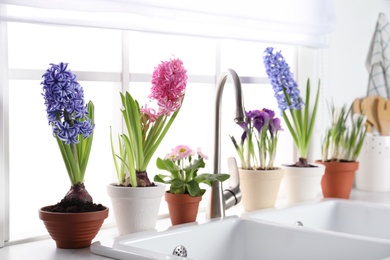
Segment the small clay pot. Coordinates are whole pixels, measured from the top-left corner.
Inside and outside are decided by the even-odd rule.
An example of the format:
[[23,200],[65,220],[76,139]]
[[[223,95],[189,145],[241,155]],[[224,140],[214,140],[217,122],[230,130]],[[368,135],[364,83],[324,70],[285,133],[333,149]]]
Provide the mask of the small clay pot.
[[199,205],[200,201],[203,200],[201,196],[192,197],[188,194],[173,194],[168,191],[165,194],[165,199],[168,204],[169,213],[172,225],[176,225],[185,223],[194,222],[196,221]]
[[316,163],[325,165],[325,173],[322,179],[321,185],[324,197],[325,198],[336,198],[349,199],[351,191],[353,186],[355,174],[358,168],[359,164],[358,162],[329,162],[316,161]]

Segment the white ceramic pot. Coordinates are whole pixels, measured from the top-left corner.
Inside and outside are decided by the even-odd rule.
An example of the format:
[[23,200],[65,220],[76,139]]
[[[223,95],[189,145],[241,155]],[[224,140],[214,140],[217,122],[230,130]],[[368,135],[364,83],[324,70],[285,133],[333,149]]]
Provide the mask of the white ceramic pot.
[[155,229],[155,227],[162,198],[165,192],[165,185],[161,184],[155,184],[158,186],[148,187],[126,187],[116,186],[115,184],[107,185],[107,192],[111,199],[113,212],[114,212],[116,224],[120,235],[123,235],[136,232],[151,230]]
[[241,190],[244,209],[247,211],[252,211],[261,209],[274,207],[279,192],[280,184],[285,172],[285,168],[280,168],[275,170],[249,170],[239,169],[240,186],[240,190]]
[[321,181],[325,171],[325,166],[320,164],[311,164],[317,167],[299,167],[285,166],[286,171],[283,183],[285,191],[286,199],[287,204],[292,204],[300,202],[314,201],[315,200],[323,197],[322,192],[321,185]]
[[375,192],[390,192],[390,171],[389,173],[390,165],[390,136],[374,136],[370,134],[367,134],[359,157],[359,168],[357,172],[356,171],[355,184],[357,189],[366,191]]

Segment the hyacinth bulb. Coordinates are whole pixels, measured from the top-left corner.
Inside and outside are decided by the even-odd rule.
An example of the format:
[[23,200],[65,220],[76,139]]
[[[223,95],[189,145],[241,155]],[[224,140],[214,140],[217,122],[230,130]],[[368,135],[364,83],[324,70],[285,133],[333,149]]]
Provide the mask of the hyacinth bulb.
[[79,183],[81,184],[76,184],[72,186],[71,187],[67,194],[65,195],[64,200],[79,200],[87,202],[93,202],[93,200],[91,196],[86,189],[83,183]]

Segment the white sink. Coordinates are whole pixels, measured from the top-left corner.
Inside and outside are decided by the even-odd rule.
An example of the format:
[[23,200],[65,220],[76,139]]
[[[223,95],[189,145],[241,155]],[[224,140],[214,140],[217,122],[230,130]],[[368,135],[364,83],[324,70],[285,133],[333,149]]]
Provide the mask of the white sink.
[[[264,259],[324,259],[341,260],[350,259],[382,259],[390,256],[390,241],[359,238],[348,234],[336,233],[331,234],[315,231],[294,226],[287,226],[240,218],[235,216],[219,220],[215,220],[202,224],[187,224],[174,227],[164,231],[142,232],[116,238],[110,241],[95,242],[91,246],[92,253],[119,259],[130,259],[135,260],[160,259],[234,260],[241,259],[245,260]],[[183,245],[187,249],[188,255],[186,259],[172,255],[173,250],[179,245]]]
[[363,236],[385,239],[390,240],[390,205],[379,204],[338,199],[326,199],[316,203],[296,205],[282,209],[270,209],[257,211],[243,214],[244,218],[254,219],[291,226],[294,226],[298,221],[302,223],[304,227],[315,229],[346,233]]

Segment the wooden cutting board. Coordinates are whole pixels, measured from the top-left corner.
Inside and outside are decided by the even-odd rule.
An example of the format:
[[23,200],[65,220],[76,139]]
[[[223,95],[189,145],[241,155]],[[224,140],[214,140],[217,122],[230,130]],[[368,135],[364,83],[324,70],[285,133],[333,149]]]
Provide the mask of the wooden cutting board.
[[383,98],[379,96],[368,96],[364,98],[363,98],[361,102],[361,108],[362,114],[364,114],[367,118],[368,123],[370,124],[380,133],[381,131],[378,118],[377,110],[378,100],[383,100]]
[[[352,113],[355,114],[363,114],[361,108],[361,101],[363,101],[359,98],[357,98],[353,101],[352,106]],[[372,123],[368,121],[366,121],[365,127],[366,125],[367,132],[371,133],[372,131]]]
[[361,99],[359,98],[357,98],[353,101],[352,106],[352,112],[355,114],[361,114]]
[[377,109],[378,121],[380,125],[381,132],[380,132],[382,136],[386,136],[389,135],[390,129],[390,100],[388,99],[379,99],[377,105]]

